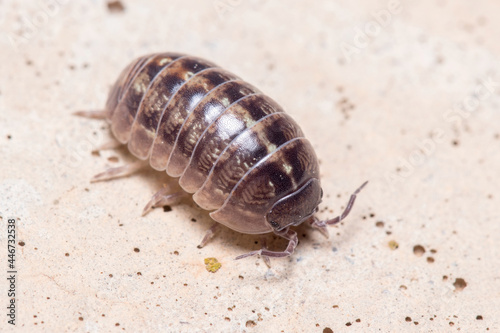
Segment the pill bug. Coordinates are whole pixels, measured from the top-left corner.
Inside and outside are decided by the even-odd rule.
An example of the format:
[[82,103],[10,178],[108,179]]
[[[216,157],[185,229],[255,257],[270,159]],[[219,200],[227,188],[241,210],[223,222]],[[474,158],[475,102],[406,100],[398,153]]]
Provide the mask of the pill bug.
[[[213,220],[241,233],[252,234],[274,233],[290,241],[284,251],[271,251],[264,248],[237,257],[237,259],[259,254],[269,263],[268,257],[284,257],[292,254],[298,242],[296,232],[290,228],[306,221],[327,236],[326,226],[340,222],[348,215],[360,190],[365,186],[366,182],[352,194],[344,212],[336,218],[321,221],[314,217],[323,194],[320,184],[319,165],[313,148],[298,125],[275,101],[235,75],[201,58],[175,53],[158,53],[139,57],[124,69],[111,90],[104,110],[75,112],[79,116],[106,119],[117,142],[104,145],[98,149],[112,148],[122,144],[140,161],[117,168],[113,168],[95,176],[94,181],[106,180],[131,174],[146,164],[175,178],[183,191],[172,192],[172,187],[165,187],[156,193],[144,209],[144,214],[154,207],[171,204],[187,193],[193,194],[193,200],[202,208],[210,211]],[[200,245],[205,245],[218,226],[216,222],[207,232]]]

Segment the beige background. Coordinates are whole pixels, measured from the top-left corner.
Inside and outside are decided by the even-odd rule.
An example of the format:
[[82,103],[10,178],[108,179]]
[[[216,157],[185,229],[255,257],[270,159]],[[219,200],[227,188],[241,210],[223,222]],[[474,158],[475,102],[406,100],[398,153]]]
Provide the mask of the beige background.
[[[500,180],[500,65],[498,5],[493,1],[402,1],[394,6],[385,1],[279,1],[223,0],[191,1],[124,1],[124,11],[103,1],[24,1],[0,0],[0,211],[3,217],[0,235],[0,270],[6,271],[6,218],[18,217],[17,261],[18,275],[18,331],[134,332],[143,331],[190,332],[323,332],[376,331],[387,332],[500,331]],[[108,167],[121,165],[134,160],[124,149],[92,155],[90,150],[110,139],[106,123],[71,116],[73,110],[102,108],[110,86],[124,66],[136,56],[155,51],[177,51],[205,57],[243,77],[277,100],[301,125],[319,155],[325,197],[318,217],[325,218],[337,215],[353,190],[365,180],[370,180],[345,224],[330,229],[330,240],[306,226],[299,228],[300,244],[290,259],[274,260],[271,270],[258,257],[234,262],[233,257],[260,247],[259,238],[224,229],[202,250],[195,248],[211,223],[208,214],[191,203],[175,206],[170,213],[160,209],[140,218],[141,209],[167,177],[151,170],[113,182],[89,184],[90,177]],[[203,261],[215,256],[223,265],[217,273],[206,272]],[[0,278],[0,309],[8,305],[6,279]],[[283,249],[285,242],[268,236],[269,247]],[[7,318],[1,310],[0,330],[5,331]],[[420,244],[426,253],[413,251]],[[465,280],[465,289],[456,279]]]

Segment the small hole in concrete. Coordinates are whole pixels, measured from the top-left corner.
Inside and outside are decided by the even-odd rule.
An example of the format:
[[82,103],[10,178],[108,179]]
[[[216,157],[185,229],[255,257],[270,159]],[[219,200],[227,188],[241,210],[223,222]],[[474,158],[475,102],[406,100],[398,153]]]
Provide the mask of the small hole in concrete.
[[453,284],[455,288],[456,291],[462,291],[467,285],[467,284],[463,278],[457,278]]
[[425,252],[425,248],[423,246],[419,245],[415,245],[413,249],[414,254],[419,257],[421,257]]
[[107,4],[108,9],[110,13],[119,13],[124,11],[125,9],[124,5],[119,1],[109,1]]

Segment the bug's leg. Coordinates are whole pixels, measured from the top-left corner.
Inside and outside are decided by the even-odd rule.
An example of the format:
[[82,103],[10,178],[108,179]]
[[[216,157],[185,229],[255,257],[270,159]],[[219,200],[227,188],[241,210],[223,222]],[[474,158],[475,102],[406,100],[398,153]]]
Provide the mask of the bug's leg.
[[196,247],[200,248],[204,247],[209,241],[210,240],[214,237],[215,233],[219,228],[219,223],[215,222],[207,231],[199,245]]
[[180,189],[175,189],[175,191],[169,183],[163,187],[156,193],[153,196],[143,209],[142,216],[146,215],[149,212],[154,208],[158,207],[162,207],[168,205],[176,204],[183,199],[188,197],[188,194]]
[[[73,113],[73,115],[94,119],[106,119],[106,111],[104,110],[92,110],[88,111],[78,111]],[[114,149],[119,147],[123,144],[117,140],[113,138],[112,141],[106,143],[96,148],[91,152],[93,153],[98,152],[104,150]]]
[[316,217],[313,217],[309,222],[312,227],[317,229],[327,238],[329,238],[329,233],[327,228],[327,224],[323,221],[318,220]]
[[132,174],[136,172],[142,168],[147,165],[147,161],[143,161],[139,160],[139,161],[134,162],[120,167],[110,168],[105,171],[94,176],[91,180],[91,182],[96,182],[114,179],[124,177]]
[[354,204],[356,199],[356,195],[365,187],[368,182],[369,181],[366,181],[352,194],[345,209],[344,210],[341,215],[331,219],[323,221],[315,220],[311,223],[312,226],[321,230],[322,230],[323,226],[336,224],[340,222],[345,218],[347,217],[351,210]]
[[[265,250],[267,250],[267,244],[266,239],[263,235],[261,238],[262,249]],[[268,267],[269,268],[271,268],[271,263],[269,257],[265,256],[262,257],[265,263]]]
[[73,113],[73,115],[79,116],[87,118],[96,119],[106,119],[106,111],[104,110],[92,110],[88,111],[78,111]]
[[119,148],[122,144],[117,140],[113,138],[112,140],[101,145],[95,148],[92,152],[93,153],[95,153],[104,150],[109,150]]
[[235,258],[236,260],[256,255],[260,255],[263,257],[284,257],[289,256],[292,254],[298,243],[297,232],[287,228],[280,232],[275,232],[277,235],[289,240],[288,246],[285,250],[281,252],[271,251],[268,250],[264,247],[260,250],[250,252],[246,254],[241,255]]

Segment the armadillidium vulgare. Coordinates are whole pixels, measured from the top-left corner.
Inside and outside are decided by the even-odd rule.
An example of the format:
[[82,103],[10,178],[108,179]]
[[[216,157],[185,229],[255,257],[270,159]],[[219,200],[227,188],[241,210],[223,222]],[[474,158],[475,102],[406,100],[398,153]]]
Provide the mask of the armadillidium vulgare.
[[[274,233],[289,240],[287,248],[281,252],[270,251],[265,248],[242,255],[237,258],[260,254],[268,262],[267,257],[282,257],[291,255],[298,242],[296,232],[290,228],[306,221],[327,235],[326,225],[338,223],[348,215],[357,194],[366,183],[353,193],[343,213],[336,218],[321,221],[314,217],[323,194],[320,185],[318,162],[312,146],[294,120],[274,101],[240,78],[208,61],[195,57],[174,53],[160,53],[139,57],[124,69],[110,92],[105,110],[76,112],[81,116],[105,119],[110,123],[112,132],[119,144],[127,144],[128,150],[140,160],[127,166],[110,169],[96,176],[93,181],[105,180],[131,174],[147,162],[153,168],[179,178],[179,185],[185,191],[172,193],[170,188],[162,188],[146,206],[144,213],[155,207],[171,204],[185,193],[193,194],[194,201],[202,208],[211,211],[210,216],[216,221],[241,233],[254,234]],[[214,232],[217,222],[207,233],[201,245],[205,244]],[[109,143],[100,149],[117,146]]]

